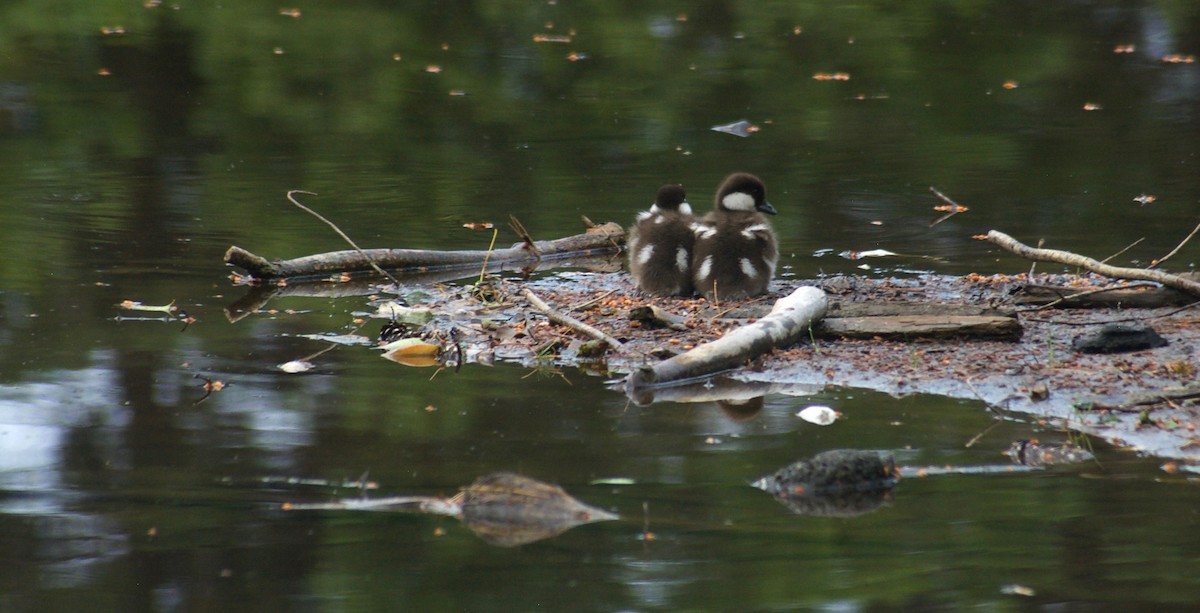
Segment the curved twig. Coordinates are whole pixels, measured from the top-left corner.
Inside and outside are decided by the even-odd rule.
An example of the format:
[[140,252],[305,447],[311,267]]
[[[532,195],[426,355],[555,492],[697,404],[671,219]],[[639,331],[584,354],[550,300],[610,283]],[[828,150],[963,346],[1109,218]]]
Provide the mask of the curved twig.
[[1059,263],[1082,268],[1101,275],[1113,278],[1152,281],[1200,297],[1200,283],[1175,275],[1151,269],[1119,267],[1104,264],[1092,258],[1061,250],[1033,248],[1023,244],[1004,233],[992,229],[987,235],[987,240],[1010,252],[1030,260]]

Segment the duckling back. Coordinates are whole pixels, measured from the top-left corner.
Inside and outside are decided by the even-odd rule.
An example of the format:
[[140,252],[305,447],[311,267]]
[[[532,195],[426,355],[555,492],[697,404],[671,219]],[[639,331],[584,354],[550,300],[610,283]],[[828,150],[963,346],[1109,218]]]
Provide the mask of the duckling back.
[[693,225],[695,240],[691,266],[695,290],[711,299],[736,299],[760,294],[767,291],[778,261],[777,239],[771,224],[763,214],[776,214],[776,210],[766,199],[765,185],[757,177],[744,173],[736,173],[726,178],[717,192],[715,209]]
[[654,295],[692,295],[692,253],[695,237],[692,227],[694,218],[682,187],[678,185],[664,185],[659,191],[655,202],[649,210],[639,213],[635,222],[628,232],[629,267],[636,286],[642,291]]

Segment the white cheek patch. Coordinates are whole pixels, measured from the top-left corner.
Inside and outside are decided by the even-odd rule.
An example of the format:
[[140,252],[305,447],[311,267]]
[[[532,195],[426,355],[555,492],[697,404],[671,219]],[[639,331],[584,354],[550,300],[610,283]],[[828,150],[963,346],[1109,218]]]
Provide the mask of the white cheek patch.
[[716,227],[698,223],[690,225],[697,238],[703,240],[710,239],[716,235],[717,231]]
[[765,237],[769,233],[770,229],[766,224],[763,224],[755,224],[748,226],[741,231],[741,234],[748,240],[754,240],[758,236]]
[[722,207],[728,210],[739,211],[752,211],[756,210],[756,204],[752,196],[743,192],[734,192],[725,196],[722,200]]
[[689,203],[685,201],[679,205],[679,211],[682,215],[689,216],[693,215],[693,211]]
[[650,261],[653,256],[654,249],[654,245],[648,244],[640,249],[637,254],[637,263],[641,265],[645,265]]
[[655,215],[654,211],[642,211],[637,214],[636,219],[637,222],[641,222],[646,220]]
[[744,275],[749,278],[755,278],[758,274],[758,272],[749,258],[741,258],[739,262],[740,268]]
[[705,257],[705,258],[698,269],[696,274],[696,278],[701,281],[708,278],[711,272],[712,264],[712,255]]
[[659,214],[663,211],[658,207],[657,203],[653,203],[649,209],[649,213],[653,215]]
[[677,248],[676,257],[676,267],[681,272],[686,272],[690,263],[690,255],[687,248],[681,246]]

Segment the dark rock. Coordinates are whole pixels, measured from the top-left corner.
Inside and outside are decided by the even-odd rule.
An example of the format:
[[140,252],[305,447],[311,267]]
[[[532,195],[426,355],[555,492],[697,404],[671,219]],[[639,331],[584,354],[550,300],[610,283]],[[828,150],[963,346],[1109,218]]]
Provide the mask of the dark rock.
[[1154,348],[1165,346],[1169,343],[1149,326],[1135,326],[1120,324],[1107,324],[1097,331],[1076,337],[1072,344],[1073,349],[1078,352],[1088,354],[1101,354],[1122,353]]

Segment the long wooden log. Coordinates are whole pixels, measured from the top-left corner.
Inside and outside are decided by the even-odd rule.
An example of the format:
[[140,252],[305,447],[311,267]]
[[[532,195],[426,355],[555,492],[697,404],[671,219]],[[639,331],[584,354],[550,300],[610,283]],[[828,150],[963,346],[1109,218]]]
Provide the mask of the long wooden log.
[[535,263],[544,260],[595,254],[619,252],[624,242],[624,229],[618,224],[610,222],[587,229],[586,233],[553,240],[533,242],[536,253],[527,243],[520,243],[504,249],[443,251],[406,249],[366,249],[361,252],[353,250],[322,253],[281,261],[270,261],[237,246],[231,246],[224,255],[225,263],[239,267],[259,281],[331,275],[337,273],[363,273],[372,271],[371,259],[382,268],[401,274],[437,270],[462,269],[481,266],[485,260],[497,263],[518,264]]
[[1020,323],[1016,318],[1003,316],[898,315],[892,316],[842,317],[825,317],[813,331],[821,337],[871,338],[876,337],[919,337],[923,338],[960,336],[1001,340],[1018,340],[1023,332]]
[[808,286],[796,289],[792,294],[777,301],[769,314],[754,323],[734,329],[718,339],[658,363],[635,370],[625,379],[626,392],[632,397],[640,395],[644,389],[663,386],[706,376],[732,368],[778,347],[790,346],[807,334],[810,326],[824,315],[828,302],[824,292],[817,288]]
[[987,240],[1010,252],[1030,260],[1065,264],[1081,268],[1112,278],[1153,281],[1179,290],[1200,298],[1200,283],[1183,277],[1151,269],[1120,267],[1111,266],[1088,257],[1061,250],[1034,248],[1023,244],[1006,234],[992,229],[987,235]]

